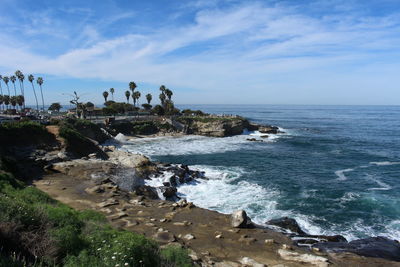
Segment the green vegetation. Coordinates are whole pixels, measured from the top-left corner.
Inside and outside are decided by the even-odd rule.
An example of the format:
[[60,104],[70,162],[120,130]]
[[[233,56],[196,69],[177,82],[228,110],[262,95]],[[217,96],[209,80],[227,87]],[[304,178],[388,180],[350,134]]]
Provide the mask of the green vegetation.
[[51,141],[54,139],[54,136],[47,132],[46,127],[38,123],[30,121],[22,121],[20,122],[8,122],[0,124],[0,145],[19,145],[34,144],[38,144]]
[[167,123],[162,123],[155,121],[143,121],[129,122],[125,121],[125,122],[112,123],[111,128],[117,132],[130,135],[141,135],[154,134],[159,132],[160,131],[170,131],[174,129],[175,128],[171,125]]
[[52,111],[56,111],[59,112],[62,107],[60,103],[56,102],[58,103],[52,103],[48,109],[48,110]]
[[171,247],[161,250],[155,242],[135,233],[114,229],[108,225],[104,216],[94,211],[77,211],[51,198],[41,191],[18,180],[10,173],[0,170],[0,231],[0,266],[110,266],[192,266],[186,250]]

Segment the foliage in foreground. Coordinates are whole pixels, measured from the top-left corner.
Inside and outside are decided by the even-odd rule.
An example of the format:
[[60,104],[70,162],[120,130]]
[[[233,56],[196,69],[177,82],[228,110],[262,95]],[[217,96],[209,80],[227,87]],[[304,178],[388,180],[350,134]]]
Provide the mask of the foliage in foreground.
[[53,141],[54,136],[47,132],[46,127],[36,122],[28,121],[17,121],[13,122],[7,122],[0,124],[0,145],[13,145],[17,144],[20,145],[37,143],[44,142],[49,142]]
[[0,231],[0,266],[113,266],[192,266],[185,250],[178,248],[168,248],[164,250],[160,250],[157,244],[141,235],[126,231],[116,230],[110,227],[102,215],[93,211],[77,211],[51,198],[46,194],[32,186],[28,186],[13,177],[13,175],[0,170]]

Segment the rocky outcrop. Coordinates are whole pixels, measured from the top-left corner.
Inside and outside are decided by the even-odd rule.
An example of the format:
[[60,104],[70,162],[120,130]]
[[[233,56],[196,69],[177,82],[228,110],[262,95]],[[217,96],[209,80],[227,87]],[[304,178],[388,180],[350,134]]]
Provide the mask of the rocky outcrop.
[[313,244],[321,242],[347,242],[346,238],[340,235],[326,236],[328,235],[311,235],[303,231],[295,219],[287,217],[283,217],[281,218],[269,220],[266,224],[278,227],[291,236],[295,238],[295,244],[302,246],[310,246]]
[[231,216],[231,226],[235,228],[253,228],[254,226],[250,218],[249,218],[244,210],[238,210],[234,212],[233,212]]
[[398,241],[389,239],[385,237],[373,237],[362,239],[355,240],[350,242],[330,242],[318,243],[312,246],[313,247],[325,252],[332,252],[336,253],[343,252],[349,252],[363,256],[370,257],[382,258],[394,261],[400,261],[400,244]]
[[247,121],[241,118],[233,119],[234,118],[229,119],[225,119],[221,118],[222,119],[217,119],[206,121],[208,120],[191,121],[188,126],[188,133],[207,136],[218,137],[223,137],[242,134],[247,125]]
[[298,224],[296,220],[292,218],[286,217],[281,217],[283,218],[273,219],[266,222],[267,225],[272,225],[277,226],[284,229],[290,230],[290,231],[300,235],[304,235],[306,234],[301,228]]

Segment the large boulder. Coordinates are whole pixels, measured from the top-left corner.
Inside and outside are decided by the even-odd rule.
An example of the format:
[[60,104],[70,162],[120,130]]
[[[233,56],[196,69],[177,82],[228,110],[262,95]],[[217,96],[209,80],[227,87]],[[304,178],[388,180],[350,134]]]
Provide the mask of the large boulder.
[[247,215],[245,211],[243,210],[238,210],[234,212],[233,212],[231,216],[231,226],[235,228],[250,228],[254,227],[254,225],[251,220]]
[[339,253],[342,252],[349,252],[357,254],[362,256],[371,257],[382,258],[394,261],[400,261],[400,244],[398,241],[389,239],[385,237],[377,236],[379,237],[371,237],[363,239],[360,239],[349,242],[326,242],[314,244],[312,247],[317,248],[322,251],[327,252]]

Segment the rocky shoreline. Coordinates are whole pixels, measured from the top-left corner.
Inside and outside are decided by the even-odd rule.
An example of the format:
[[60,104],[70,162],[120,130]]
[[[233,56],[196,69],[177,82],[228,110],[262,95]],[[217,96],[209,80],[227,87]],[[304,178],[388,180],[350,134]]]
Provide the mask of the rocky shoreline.
[[[96,140],[96,135],[91,135],[91,143],[83,151],[81,146],[77,154],[74,147],[60,136],[58,126],[49,126],[47,130],[55,136],[50,144],[35,144],[22,148],[11,147],[3,152],[14,156],[22,166],[20,171],[37,177],[33,184],[52,197],[77,209],[93,209],[104,213],[110,222],[115,226],[146,235],[165,245],[183,246],[189,249],[194,263],[203,266],[358,266],[399,266],[400,247],[399,242],[382,237],[376,237],[348,242],[341,236],[319,236],[306,234],[292,218],[282,218],[270,221],[262,225],[255,225],[243,210],[228,215],[197,207],[192,203],[178,197],[177,188],[182,183],[193,183],[208,178],[201,172],[192,170],[187,166],[152,162],[147,157],[118,150],[115,146],[100,146]],[[160,186],[149,186],[147,182],[162,176],[166,178]],[[262,129],[260,125],[255,125],[259,131],[279,131],[278,127]],[[165,177],[165,173],[172,174]]]
[[[192,239],[196,239],[199,234],[199,229],[195,229],[191,232],[166,230],[162,225],[171,221],[168,216],[154,220],[153,216],[158,210],[147,211],[151,216],[146,216],[138,221],[137,218],[130,220],[128,211],[134,206],[136,211],[137,207],[142,208],[151,203],[150,207],[166,206],[171,214],[183,207],[188,215],[185,220],[173,222],[173,226],[186,227],[198,223],[197,219],[193,221],[191,213],[194,209],[205,216],[212,212],[214,217],[220,217],[224,219],[230,231],[239,233],[245,231],[250,234],[237,235],[236,242],[247,244],[263,244],[264,249],[270,243],[281,260],[317,266],[340,265],[334,263],[349,252],[362,256],[374,257],[376,261],[400,261],[399,255],[400,247],[398,242],[381,237],[363,239],[350,242],[340,235],[333,236],[311,235],[304,232],[293,218],[281,218],[269,221],[262,225],[253,224],[244,211],[237,211],[230,215],[225,215],[203,209],[198,208],[192,203],[177,197],[177,188],[180,184],[191,183],[207,178],[202,172],[189,169],[187,165],[176,165],[161,163],[153,163],[145,156],[117,150],[114,146],[105,146],[101,148],[108,156],[108,160],[98,159],[95,154],[89,155],[89,159],[79,159],[51,164],[46,168],[49,173],[41,180],[35,183],[38,187],[56,198],[61,196],[60,200],[65,202],[66,196],[70,185],[66,185],[62,182],[69,176],[80,181],[75,187],[75,194],[80,196],[68,197],[68,204],[78,208],[83,208],[75,203],[77,199],[81,202],[90,202],[90,208],[96,207],[107,215],[109,219],[117,225],[131,229],[139,228],[147,235],[153,231],[146,228],[156,230],[152,237],[161,242],[170,243],[190,244]],[[222,257],[210,257],[209,252],[198,251],[196,246],[189,246],[192,250],[192,258],[199,263],[213,265],[217,262],[223,262],[228,260]],[[254,264],[271,264],[264,258],[251,254],[243,257],[255,262]],[[162,186],[156,187],[146,185],[146,181],[160,177],[166,176]],[[214,239],[221,239],[227,234],[223,231],[218,231],[218,225],[214,226]],[[54,178],[62,186],[61,190],[51,189]],[[268,237],[273,233],[274,237],[260,239],[260,233],[268,234]],[[97,201],[88,200],[87,195],[94,196]],[[234,260],[229,258],[230,265],[221,266],[233,266]],[[146,229],[137,226],[142,223]],[[213,242],[208,235],[207,242]],[[237,264],[244,259],[236,259]],[[278,250],[275,243],[281,246]],[[157,226],[156,221],[162,224]]]

